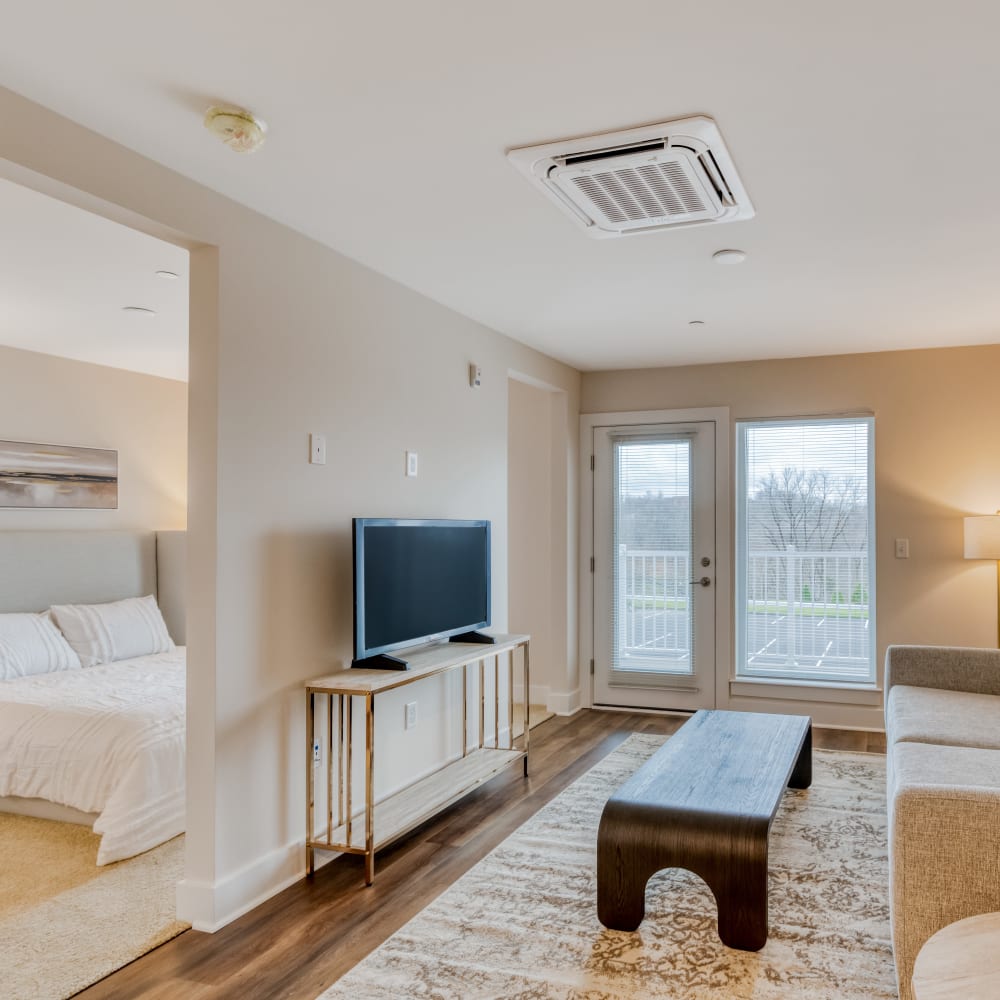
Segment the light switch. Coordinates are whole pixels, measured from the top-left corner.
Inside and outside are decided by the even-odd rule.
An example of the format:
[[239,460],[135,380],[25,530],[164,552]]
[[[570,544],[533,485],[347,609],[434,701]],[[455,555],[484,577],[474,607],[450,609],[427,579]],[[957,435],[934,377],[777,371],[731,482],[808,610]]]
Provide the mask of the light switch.
[[326,440],[323,434],[314,433],[310,435],[310,464],[314,464],[321,465],[326,464]]
[[406,451],[406,477],[416,477],[418,473],[418,453],[411,451]]
[[897,538],[895,541],[895,557],[899,559],[905,559],[909,558],[909,541],[905,538]]

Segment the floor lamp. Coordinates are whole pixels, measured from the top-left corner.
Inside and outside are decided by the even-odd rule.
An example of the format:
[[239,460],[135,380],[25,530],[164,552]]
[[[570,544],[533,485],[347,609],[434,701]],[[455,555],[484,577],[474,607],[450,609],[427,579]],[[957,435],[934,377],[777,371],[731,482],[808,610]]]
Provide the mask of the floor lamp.
[[988,559],[997,561],[998,587],[998,647],[1000,647],[1000,512],[992,515],[965,517],[964,522],[964,555],[966,559]]

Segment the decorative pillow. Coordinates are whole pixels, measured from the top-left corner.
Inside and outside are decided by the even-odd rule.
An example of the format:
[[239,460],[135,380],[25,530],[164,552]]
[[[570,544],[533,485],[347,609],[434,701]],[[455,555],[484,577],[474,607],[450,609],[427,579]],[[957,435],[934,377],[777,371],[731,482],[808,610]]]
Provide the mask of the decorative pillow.
[[83,668],[145,655],[170,651],[174,648],[161,613],[153,595],[140,598],[130,598],[105,604],[85,605],[55,605],[50,610],[55,622],[79,657]]
[[8,680],[25,676],[81,668],[80,659],[53,623],[47,612],[43,614],[21,613],[0,613],[0,680]]

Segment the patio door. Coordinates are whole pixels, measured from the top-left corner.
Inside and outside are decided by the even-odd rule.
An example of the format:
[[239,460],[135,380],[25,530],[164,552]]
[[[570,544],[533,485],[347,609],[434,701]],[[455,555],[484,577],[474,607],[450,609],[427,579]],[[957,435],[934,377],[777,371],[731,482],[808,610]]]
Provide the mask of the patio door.
[[716,580],[715,499],[715,422],[594,427],[594,704],[610,706],[688,710],[715,707],[715,596]]

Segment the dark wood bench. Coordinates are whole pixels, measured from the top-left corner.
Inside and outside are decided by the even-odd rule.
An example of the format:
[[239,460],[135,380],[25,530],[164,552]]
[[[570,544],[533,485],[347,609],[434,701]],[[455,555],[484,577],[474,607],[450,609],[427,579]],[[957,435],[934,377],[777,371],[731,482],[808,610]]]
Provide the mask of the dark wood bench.
[[666,868],[680,867],[698,874],[713,891],[718,907],[719,937],[728,947],[756,951],[766,943],[768,928],[767,891],[769,830],[786,787],[807,788],[812,780],[810,717],[700,710],[608,800],[600,821],[597,850],[598,917],[607,928],[635,931],[645,915],[645,887],[652,874]]

